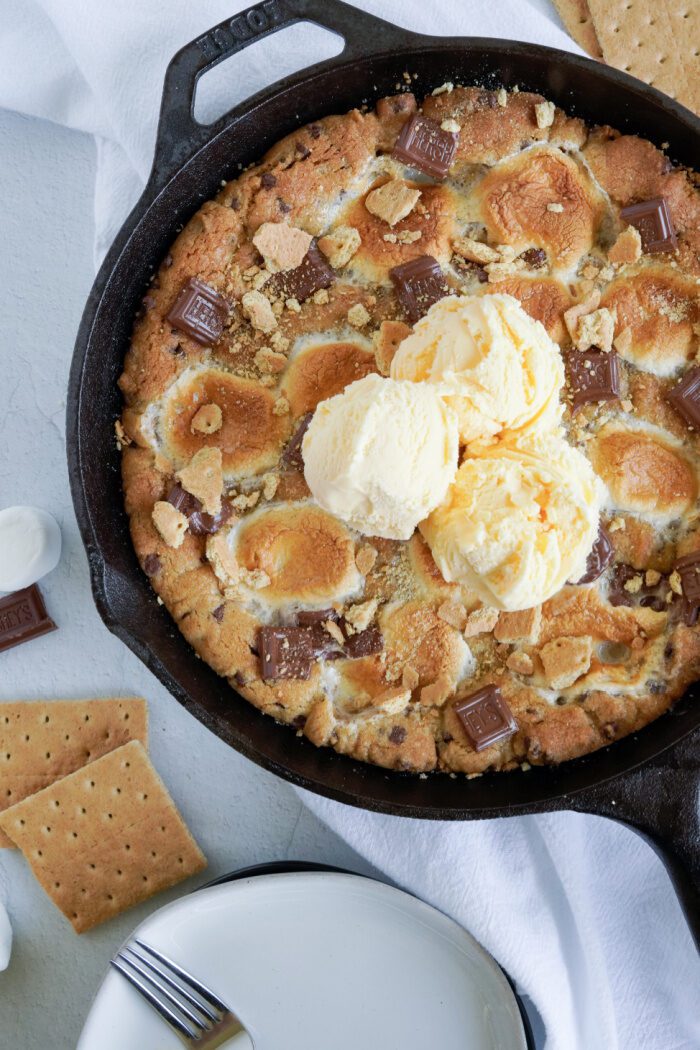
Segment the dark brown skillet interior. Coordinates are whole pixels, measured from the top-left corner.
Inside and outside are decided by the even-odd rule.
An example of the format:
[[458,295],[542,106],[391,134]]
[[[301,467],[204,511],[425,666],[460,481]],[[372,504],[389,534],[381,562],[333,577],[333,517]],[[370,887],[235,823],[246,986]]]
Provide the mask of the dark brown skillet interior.
[[[426,779],[384,771],[317,748],[259,713],[195,656],[154,596],[135,559],[123,506],[113,424],[121,409],[117,383],[135,312],[149,279],[182,224],[217,190],[221,179],[235,177],[239,166],[258,159],[268,147],[301,123],[393,93],[405,70],[418,74],[414,89],[423,94],[446,81],[513,86],[538,91],[590,123],[604,123],[668,144],[671,158],[690,165],[700,156],[698,122],[685,110],[623,74],[547,49],[497,40],[420,38],[329,0],[299,0],[293,5],[320,23],[355,35],[345,53],[306,74],[298,74],[253,98],[205,131],[190,122],[181,97],[190,82],[178,82],[178,59],[170,69],[163,106],[164,120],[151,183],[117,239],[91,292],[76,345],[68,403],[68,455],[76,512],[89,557],[96,603],[107,626],[120,636],[189,711],[225,741],[257,763],[296,784],[346,803],[398,815],[437,819],[460,819],[574,808],[625,816],[639,827],[649,826],[684,839],[675,843],[687,863],[689,850],[698,856],[695,880],[700,881],[697,821],[685,806],[682,829],[670,825],[681,818],[672,798],[659,807],[656,823],[645,821],[646,793],[670,769],[680,791],[694,791],[698,745],[683,744],[683,751],[664,753],[700,724],[696,686],[669,713],[639,733],[597,753],[556,768],[484,776],[473,781],[433,774]],[[638,776],[603,786],[611,779],[644,764],[652,764]],[[691,776],[683,787],[679,763]],[[196,65],[209,44],[200,42]]]

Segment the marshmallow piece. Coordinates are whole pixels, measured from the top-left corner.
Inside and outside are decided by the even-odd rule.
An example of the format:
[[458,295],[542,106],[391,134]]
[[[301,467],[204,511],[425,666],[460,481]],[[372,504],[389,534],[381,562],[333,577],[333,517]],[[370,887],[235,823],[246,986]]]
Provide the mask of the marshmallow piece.
[[11,954],[13,933],[9,918],[5,909],[0,902],[0,971],[5,970],[9,963]]
[[27,506],[15,506],[0,511],[0,591],[12,592],[30,586],[52,571],[59,562],[61,551],[61,534],[58,524],[50,514],[38,508]]

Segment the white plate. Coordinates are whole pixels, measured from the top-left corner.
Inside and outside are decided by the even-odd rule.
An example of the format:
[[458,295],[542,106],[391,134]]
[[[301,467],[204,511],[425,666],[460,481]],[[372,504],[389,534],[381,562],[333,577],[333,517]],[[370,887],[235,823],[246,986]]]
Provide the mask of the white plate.
[[[203,890],[170,904],[152,915],[138,930],[139,937],[186,967],[235,1009],[255,1038],[255,1050],[480,1050],[528,1050],[516,1000],[497,964],[465,930],[439,912],[402,891],[370,879],[337,873],[306,872],[257,876]],[[110,970],[95,1000],[77,1047],[81,1050],[182,1050],[179,1040],[119,974]],[[239,1050],[251,1047],[246,1036],[229,1044]]]

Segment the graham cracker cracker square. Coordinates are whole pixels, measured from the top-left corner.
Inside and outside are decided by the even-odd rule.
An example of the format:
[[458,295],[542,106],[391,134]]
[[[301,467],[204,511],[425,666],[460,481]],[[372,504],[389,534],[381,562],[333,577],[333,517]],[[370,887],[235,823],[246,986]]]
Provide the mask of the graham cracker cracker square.
[[[107,698],[103,699],[34,701],[13,701],[0,704],[0,812],[83,766],[133,739],[147,746],[147,704],[142,698]],[[0,831],[0,847],[13,847],[12,841]]]
[[131,741],[0,813],[0,826],[23,852],[38,882],[79,934],[205,868],[206,861],[139,741]]

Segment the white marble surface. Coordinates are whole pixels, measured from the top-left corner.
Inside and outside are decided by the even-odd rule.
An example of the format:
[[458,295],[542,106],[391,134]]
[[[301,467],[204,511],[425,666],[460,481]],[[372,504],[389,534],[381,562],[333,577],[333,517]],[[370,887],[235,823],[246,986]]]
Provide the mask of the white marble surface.
[[0,323],[3,333],[0,354],[0,508],[21,502],[51,510],[61,525],[64,548],[59,566],[42,584],[49,611],[59,625],[59,631],[0,655],[0,700],[143,694],[149,701],[152,758],[209,859],[208,872],[79,938],[38,887],[18,851],[0,850],[0,897],[10,913],[15,937],[11,966],[0,977],[0,1046],[21,1050],[71,1050],[110,956],[136,923],[161,904],[222,873],[245,865],[286,858],[311,859],[367,872],[366,863],[304,809],[290,787],[230,750],[181,708],[127,648],[105,629],[91,601],[87,565],[70,501],[64,442],[65,390],[76,327],[92,281],[92,197],[95,157],[91,138],[0,110]]

